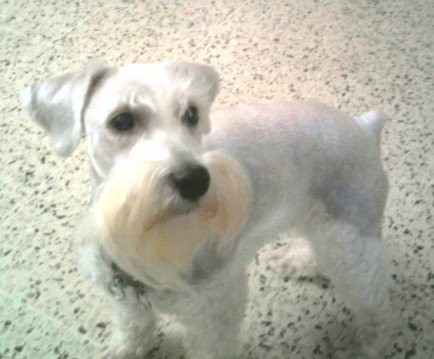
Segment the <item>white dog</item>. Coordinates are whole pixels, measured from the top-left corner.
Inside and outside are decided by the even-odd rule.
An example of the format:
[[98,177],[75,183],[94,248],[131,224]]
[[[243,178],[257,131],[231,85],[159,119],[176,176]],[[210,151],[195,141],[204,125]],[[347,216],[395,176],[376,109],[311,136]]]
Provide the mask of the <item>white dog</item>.
[[[146,355],[151,346],[158,312],[174,313],[186,328],[189,358],[236,358],[238,349],[237,333],[244,314],[247,298],[246,267],[257,250],[280,233],[289,231],[310,239],[319,272],[331,279],[340,295],[353,309],[358,322],[358,335],[363,353],[374,358],[378,357],[381,327],[389,316],[388,282],[389,278],[381,236],[381,224],[389,184],[380,160],[380,134],[386,118],[372,111],[355,118],[319,103],[273,101],[250,105],[242,105],[210,113],[210,108],[219,88],[219,75],[209,66],[182,62],[169,61],[146,65],[132,65],[116,68],[97,66],[37,83],[23,91],[22,100],[34,120],[47,131],[58,154],[66,157],[75,149],[83,132],[88,136],[92,190],[89,210],[79,228],[85,268],[95,282],[106,288],[116,307],[117,340],[109,351],[113,357],[138,357]],[[302,260],[296,250],[286,256],[286,265]]]

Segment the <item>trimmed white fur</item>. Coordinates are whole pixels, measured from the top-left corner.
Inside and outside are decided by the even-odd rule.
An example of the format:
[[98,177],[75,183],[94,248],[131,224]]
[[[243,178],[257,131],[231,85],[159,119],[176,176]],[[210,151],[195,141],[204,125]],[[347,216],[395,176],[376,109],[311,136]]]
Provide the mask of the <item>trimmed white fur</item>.
[[[380,135],[386,117],[373,111],[355,118],[319,103],[274,101],[238,106],[213,112],[209,121],[210,108],[218,90],[218,74],[208,66],[172,61],[147,65],[133,65],[117,68],[96,67],[38,83],[25,91],[24,104],[34,119],[47,130],[58,153],[68,155],[76,145],[81,131],[86,132],[89,142],[92,194],[89,210],[79,228],[79,237],[85,269],[94,281],[104,288],[110,287],[113,277],[112,262],[147,285],[147,298],[152,306],[143,309],[129,287],[125,299],[115,301],[117,335],[108,355],[115,357],[141,357],[151,348],[158,311],[176,314],[187,330],[187,342],[190,358],[235,358],[238,350],[237,334],[247,300],[246,267],[258,249],[284,231],[309,239],[309,247],[296,248],[284,258],[292,261],[301,254],[311,262],[314,255],[319,271],[334,282],[337,292],[352,306],[357,320],[362,354],[377,359],[390,313],[388,293],[389,272],[381,238],[381,225],[388,187],[380,156]],[[169,183],[168,176],[187,162],[207,167],[211,177],[211,186],[200,200],[193,203],[180,197]],[[113,129],[110,120],[123,113],[131,114],[136,122],[130,131],[122,133]],[[198,109],[199,121],[194,127],[185,123],[184,116],[191,105]]]

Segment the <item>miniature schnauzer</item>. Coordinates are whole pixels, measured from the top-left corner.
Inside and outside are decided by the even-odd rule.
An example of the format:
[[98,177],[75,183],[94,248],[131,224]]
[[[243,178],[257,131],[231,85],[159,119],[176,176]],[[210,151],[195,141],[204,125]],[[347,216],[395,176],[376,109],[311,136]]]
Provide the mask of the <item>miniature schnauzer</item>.
[[[205,65],[176,61],[165,61],[152,64],[134,64],[123,67],[92,66],[81,71],[39,82],[23,90],[22,103],[34,120],[46,130],[56,153],[62,156],[70,156],[84,132],[88,138],[91,179],[91,191],[89,208],[78,228],[77,243],[82,249],[81,255],[85,270],[95,282],[105,289],[115,305],[116,339],[108,351],[110,357],[143,357],[151,349],[159,312],[175,314],[186,329],[186,344],[191,358],[236,358],[239,354],[238,333],[248,298],[246,268],[258,249],[285,231],[309,240],[318,272],[333,281],[335,289],[354,311],[357,322],[357,335],[364,357],[378,358],[385,324],[390,316],[388,267],[381,237],[381,226],[388,189],[388,181],[381,162],[380,147],[381,131],[386,119],[382,113],[368,112],[356,117],[315,102],[266,101],[254,104],[246,104],[209,112],[219,88],[219,76],[213,68]],[[304,252],[293,248],[280,259],[288,268],[303,261]]]

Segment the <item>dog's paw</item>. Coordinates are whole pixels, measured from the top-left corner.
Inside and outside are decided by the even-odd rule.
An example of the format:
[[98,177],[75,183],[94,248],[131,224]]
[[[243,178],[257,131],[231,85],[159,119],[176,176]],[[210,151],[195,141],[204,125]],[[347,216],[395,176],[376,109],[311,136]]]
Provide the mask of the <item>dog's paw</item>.
[[139,340],[138,338],[134,338],[134,340],[121,340],[115,337],[112,343],[102,348],[101,357],[103,359],[142,359],[147,357],[147,356],[157,344],[159,342],[155,337],[151,338],[143,338],[143,340]]
[[104,347],[101,353],[101,358],[104,359],[141,359],[146,358],[146,356],[149,352],[151,348],[145,348],[141,347],[133,349],[124,345],[122,346],[115,346],[111,345],[113,346]]
[[281,275],[299,278],[306,277],[314,277],[317,273],[317,267],[313,252],[309,242],[302,238],[291,238],[285,246],[273,250],[265,256],[265,260],[271,263],[272,267]]

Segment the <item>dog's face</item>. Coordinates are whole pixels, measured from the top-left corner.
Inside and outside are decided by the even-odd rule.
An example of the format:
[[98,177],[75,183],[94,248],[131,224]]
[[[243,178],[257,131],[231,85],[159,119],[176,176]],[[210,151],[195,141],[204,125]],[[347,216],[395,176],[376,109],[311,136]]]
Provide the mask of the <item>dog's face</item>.
[[218,91],[219,77],[215,70],[208,66],[198,64],[175,61],[167,61],[145,65],[136,64],[117,68],[111,68],[100,66],[92,67],[79,72],[38,82],[24,91],[22,101],[31,114],[33,119],[47,131],[51,138],[55,152],[63,156],[68,156],[76,147],[82,134],[86,134],[88,138],[93,180],[98,184],[105,179],[115,163],[125,157],[138,146],[147,148],[148,156],[161,161],[176,163],[179,169],[181,161],[189,165],[196,163],[201,153],[201,137],[210,130],[208,115],[212,103]]
[[163,62],[149,65],[133,65],[117,68],[98,67],[37,83],[23,93],[23,102],[33,117],[50,135],[56,152],[62,155],[69,155],[77,144],[82,132],[88,136],[90,162],[95,189],[94,200],[89,212],[90,220],[90,232],[97,233],[98,240],[122,268],[153,285],[171,286],[181,283],[185,277],[201,276],[205,266],[211,261],[218,262],[217,258],[229,247],[245,223],[250,195],[249,181],[240,165],[229,156],[217,153],[205,153],[201,145],[202,136],[211,130],[208,117],[211,105],[218,91],[218,75],[212,68],[203,65],[180,62]]
[[141,151],[145,151],[149,160],[164,162],[175,171],[192,172],[206,182],[207,174],[200,168],[201,142],[202,136],[210,130],[208,115],[210,107],[218,91],[218,75],[212,68],[201,65],[176,62],[166,62],[148,65],[134,65],[108,70],[103,79],[100,80],[90,98],[84,115],[91,159],[99,176],[104,178],[117,161],[124,159],[139,146]]

